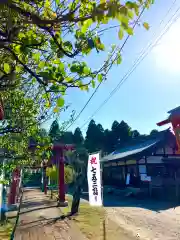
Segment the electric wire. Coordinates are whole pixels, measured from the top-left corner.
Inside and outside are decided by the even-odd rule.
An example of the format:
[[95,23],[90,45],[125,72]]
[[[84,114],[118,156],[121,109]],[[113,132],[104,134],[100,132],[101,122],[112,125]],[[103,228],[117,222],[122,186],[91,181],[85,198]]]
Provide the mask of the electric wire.
[[[102,80],[97,86],[96,88],[86,103],[78,114],[73,121],[65,130],[66,131],[71,127],[80,116],[88,105],[89,103],[92,99],[102,84],[103,82]],[[132,28],[134,29],[142,16],[145,10],[145,6],[144,6],[138,17],[135,22]],[[121,52],[126,44],[127,44],[127,42],[131,36],[129,35],[128,35],[120,48],[119,52]]]
[[[169,21],[166,25],[165,27],[167,27],[164,31],[164,32],[160,34],[160,36],[155,39],[154,42],[153,42],[149,44],[143,49],[146,49],[146,51],[143,50],[140,55],[135,61],[133,65],[129,71],[123,76],[117,86],[113,89],[109,95],[103,102],[88,119],[80,128],[82,129],[100,110],[110,99],[120,88],[123,84],[135,70],[139,65],[145,58],[156,45],[163,36],[164,36],[174,23],[179,17],[179,16],[172,20],[176,13],[179,11],[180,7],[179,7],[173,15]],[[167,24],[169,24],[168,28],[167,25]],[[171,20],[171,24],[170,22]]]

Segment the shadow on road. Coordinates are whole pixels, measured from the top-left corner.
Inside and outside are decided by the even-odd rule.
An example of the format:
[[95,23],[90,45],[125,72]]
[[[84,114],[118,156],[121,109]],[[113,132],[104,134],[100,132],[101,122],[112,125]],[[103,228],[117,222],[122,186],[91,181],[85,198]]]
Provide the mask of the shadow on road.
[[[169,209],[178,207],[180,205],[176,202],[168,201],[162,201],[146,197],[143,199],[138,199],[135,197],[130,196],[128,197],[124,195],[126,194],[117,195],[104,193],[103,196],[103,206],[106,207],[131,207],[148,209],[149,210],[158,212]],[[89,201],[89,198],[88,193],[83,193],[81,196],[81,198],[87,201]]]

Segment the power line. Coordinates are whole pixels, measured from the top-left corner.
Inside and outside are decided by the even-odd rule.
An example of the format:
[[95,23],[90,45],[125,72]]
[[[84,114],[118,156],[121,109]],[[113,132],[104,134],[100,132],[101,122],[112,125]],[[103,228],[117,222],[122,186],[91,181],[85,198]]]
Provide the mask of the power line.
[[[109,95],[94,113],[88,119],[81,127],[82,128],[96,115],[99,111],[109,100],[120,88],[123,84],[135,70],[138,66],[144,59],[154,47],[158,42],[170,28],[179,17],[179,15],[176,19],[172,20],[176,13],[179,11],[180,7],[179,7],[175,13],[171,18],[168,23],[171,21],[172,21],[162,34],[158,37],[152,43],[148,45],[148,49],[146,46],[146,51],[143,51],[141,55],[136,59],[132,67],[123,77],[118,84],[111,92]],[[167,24],[166,25],[167,27]]]
[[[65,130],[66,131],[71,127],[80,116],[85,109],[88,105],[91,100],[94,96],[103,82],[102,80],[97,86],[96,88],[86,103],[76,117],[73,121]],[[135,22],[132,28],[134,29],[139,21],[141,17],[145,10],[145,6],[144,6],[138,17]],[[125,40],[120,49],[119,48],[119,52],[121,52],[126,44],[130,37],[130,35],[128,35]],[[113,61],[114,63],[114,60]]]
[[[161,21],[160,20],[159,27],[164,23],[165,19],[171,11],[173,8],[173,7],[177,0],[174,0],[170,7]],[[117,60],[117,55],[115,58],[111,63],[107,71],[108,73],[113,63]],[[147,47],[150,47],[148,46],[152,43],[149,43],[140,53],[140,54],[144,51],[145,51]],[[153,35],[152,40],[156,35],[156,30]]]

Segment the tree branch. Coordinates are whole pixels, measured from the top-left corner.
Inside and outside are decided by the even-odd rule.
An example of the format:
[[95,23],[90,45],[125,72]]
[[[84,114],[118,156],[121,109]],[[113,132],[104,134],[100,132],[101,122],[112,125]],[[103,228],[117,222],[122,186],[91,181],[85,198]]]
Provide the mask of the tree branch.
[[48,84],[46,83],[43,81],[42,81],[40,77],[35,74],[37,73],[34,73],[30,68],[29,69],[27,65],[22,62],[14,52],[13,50],[8,47],[4,47],[4,49],[5,49],[12,54],[15,60],[21,64],[28,73],[32,76],[36,78],[36,79],[41,85],[45,86]]
[[78,22],[82,22],[91,18],[92,18],[92,15],[82,17],[78,18],[74,18],[74,13],[78,10],[79,6],[77,7],[72,11],[71,11],[65,15],[59,18],[53,19],[42,19],[36,15],[28,11],[26,11],[22,9],[16,5],[11,3],[7,3],[9,2],[7,1],[3,1],[3,3],[1,2],[0,4],[4,4],[6,2],[6,3],[8,6],[10,8],[14,10],[22,15],[28,19],[32,21],[27,23],[30,23],[38,25],[46,25],[50,24],[53,25],[59,23],[65,22],[65,21],[77,23]]
[[0,129],[0,134],[13,133],[21,133],[22,131],[22,129],[17,127],[13,128],[5,127],[7,128]]
[[77,50],[73,53],[69,53],[64,50],[61,44],[58,43],[57,39],[53,33],[51,32],[53,31],[48,30],[49,33],[53,39],[55,43],[58,47],[60,51],[61,51],[67,56],[71,58],[75,57],[75,56],[81,51]]

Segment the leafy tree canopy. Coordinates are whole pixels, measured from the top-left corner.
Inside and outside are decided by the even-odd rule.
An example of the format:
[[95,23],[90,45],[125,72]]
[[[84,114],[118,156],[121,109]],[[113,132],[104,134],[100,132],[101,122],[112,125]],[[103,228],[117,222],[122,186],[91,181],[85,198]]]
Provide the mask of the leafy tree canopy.
[[[44,104],[47,108],[53,107],[54,112],[58,112],[64,105],[64,100],[63,96],[68,88],[79,88],[82,90],[88,90],[90,86],[95,87],[95,80],[102,81],[108,72],[108,67],[115,63],[121,63],[121,55],[118,49],[113,46],[105,62],[96,69],[92,69],[86,62],[87,56],[91,54],[94,49],[98,53],[106,49],[100,37],[100,32],[102,35],[102,26],[113,20],[119,23],[119,39],[123,38],[124,33],[131,35],[133,34],[133,25],[142,8],[148,8],[154,0],[148,0],[126,1],[122,4],[119,0],[102,1],[78,0],[69,1],[51,0],[4,0],[0,2],[0,15],[1,19],[0,28],[0,48],[1,56],[0,75],[3,88],[12,88],[16,87],[20,84],[24,86],[33,85],[34,94],[40,94],[41,98],[45,99]],[[148,23],[143,23],[144,27],[148,29]]]
[[82,145],[84,141],[84,139],[81,131],[80,128],[76,128],[74,132],[73,138],[73,142],[77,145]]
[[[49,178],[50,177],[51,180],[54,181],[58,182],[58,178],[59,174],[57,167],[55,165],[50,168],[49,166],[46,170],[46,174]],[[65,177],[65,183],[68,184],[72,183],[74,179],[74,175],[75,175],[73,168],[69,166],[65,166],[65,174],[64,179]]]
[[[122,1],[123,3],[117,0],[102,1],[80,0],[65,1],[63,0],[1,0],[0,5],[0,88],[0,97],[4,105],[6,115],[1,127],[0,132],[4,135],[0,137],[1,147],[15,156],[23,156],[24,159],[30,159],[28,151],[29,139],[34,138],[39,147],[36,151],[40,154],[46,150],[44,146],[49,142],[48,136],[43,138],[40,132],[40,125],[54,114],[57,118],[60,112],[66,110],[68,106],[65,105],[64,97],[69,88],[78,88],[87,91],[91,87],[95,87],[96,83],[103,81],[112,65],[121,63],[121,54],[119,48],[112,44],[109,49],[102,43],[101,34],[105,32],[104,26],[111,22],[118,24],[119,31],[118,34],[120,41],[126,34],[133,35],[133,27],[142,9],[147,8],[153,3],[153,0]],[[93,68],[87,64],[87,59],[93,52],[99,54],[107,49],[109,51],[104,62],[98,64],[97,68]],[[103,129],[97,126],[100,140]],[[145,28],[149,28],[148,23],[141,23]]]

